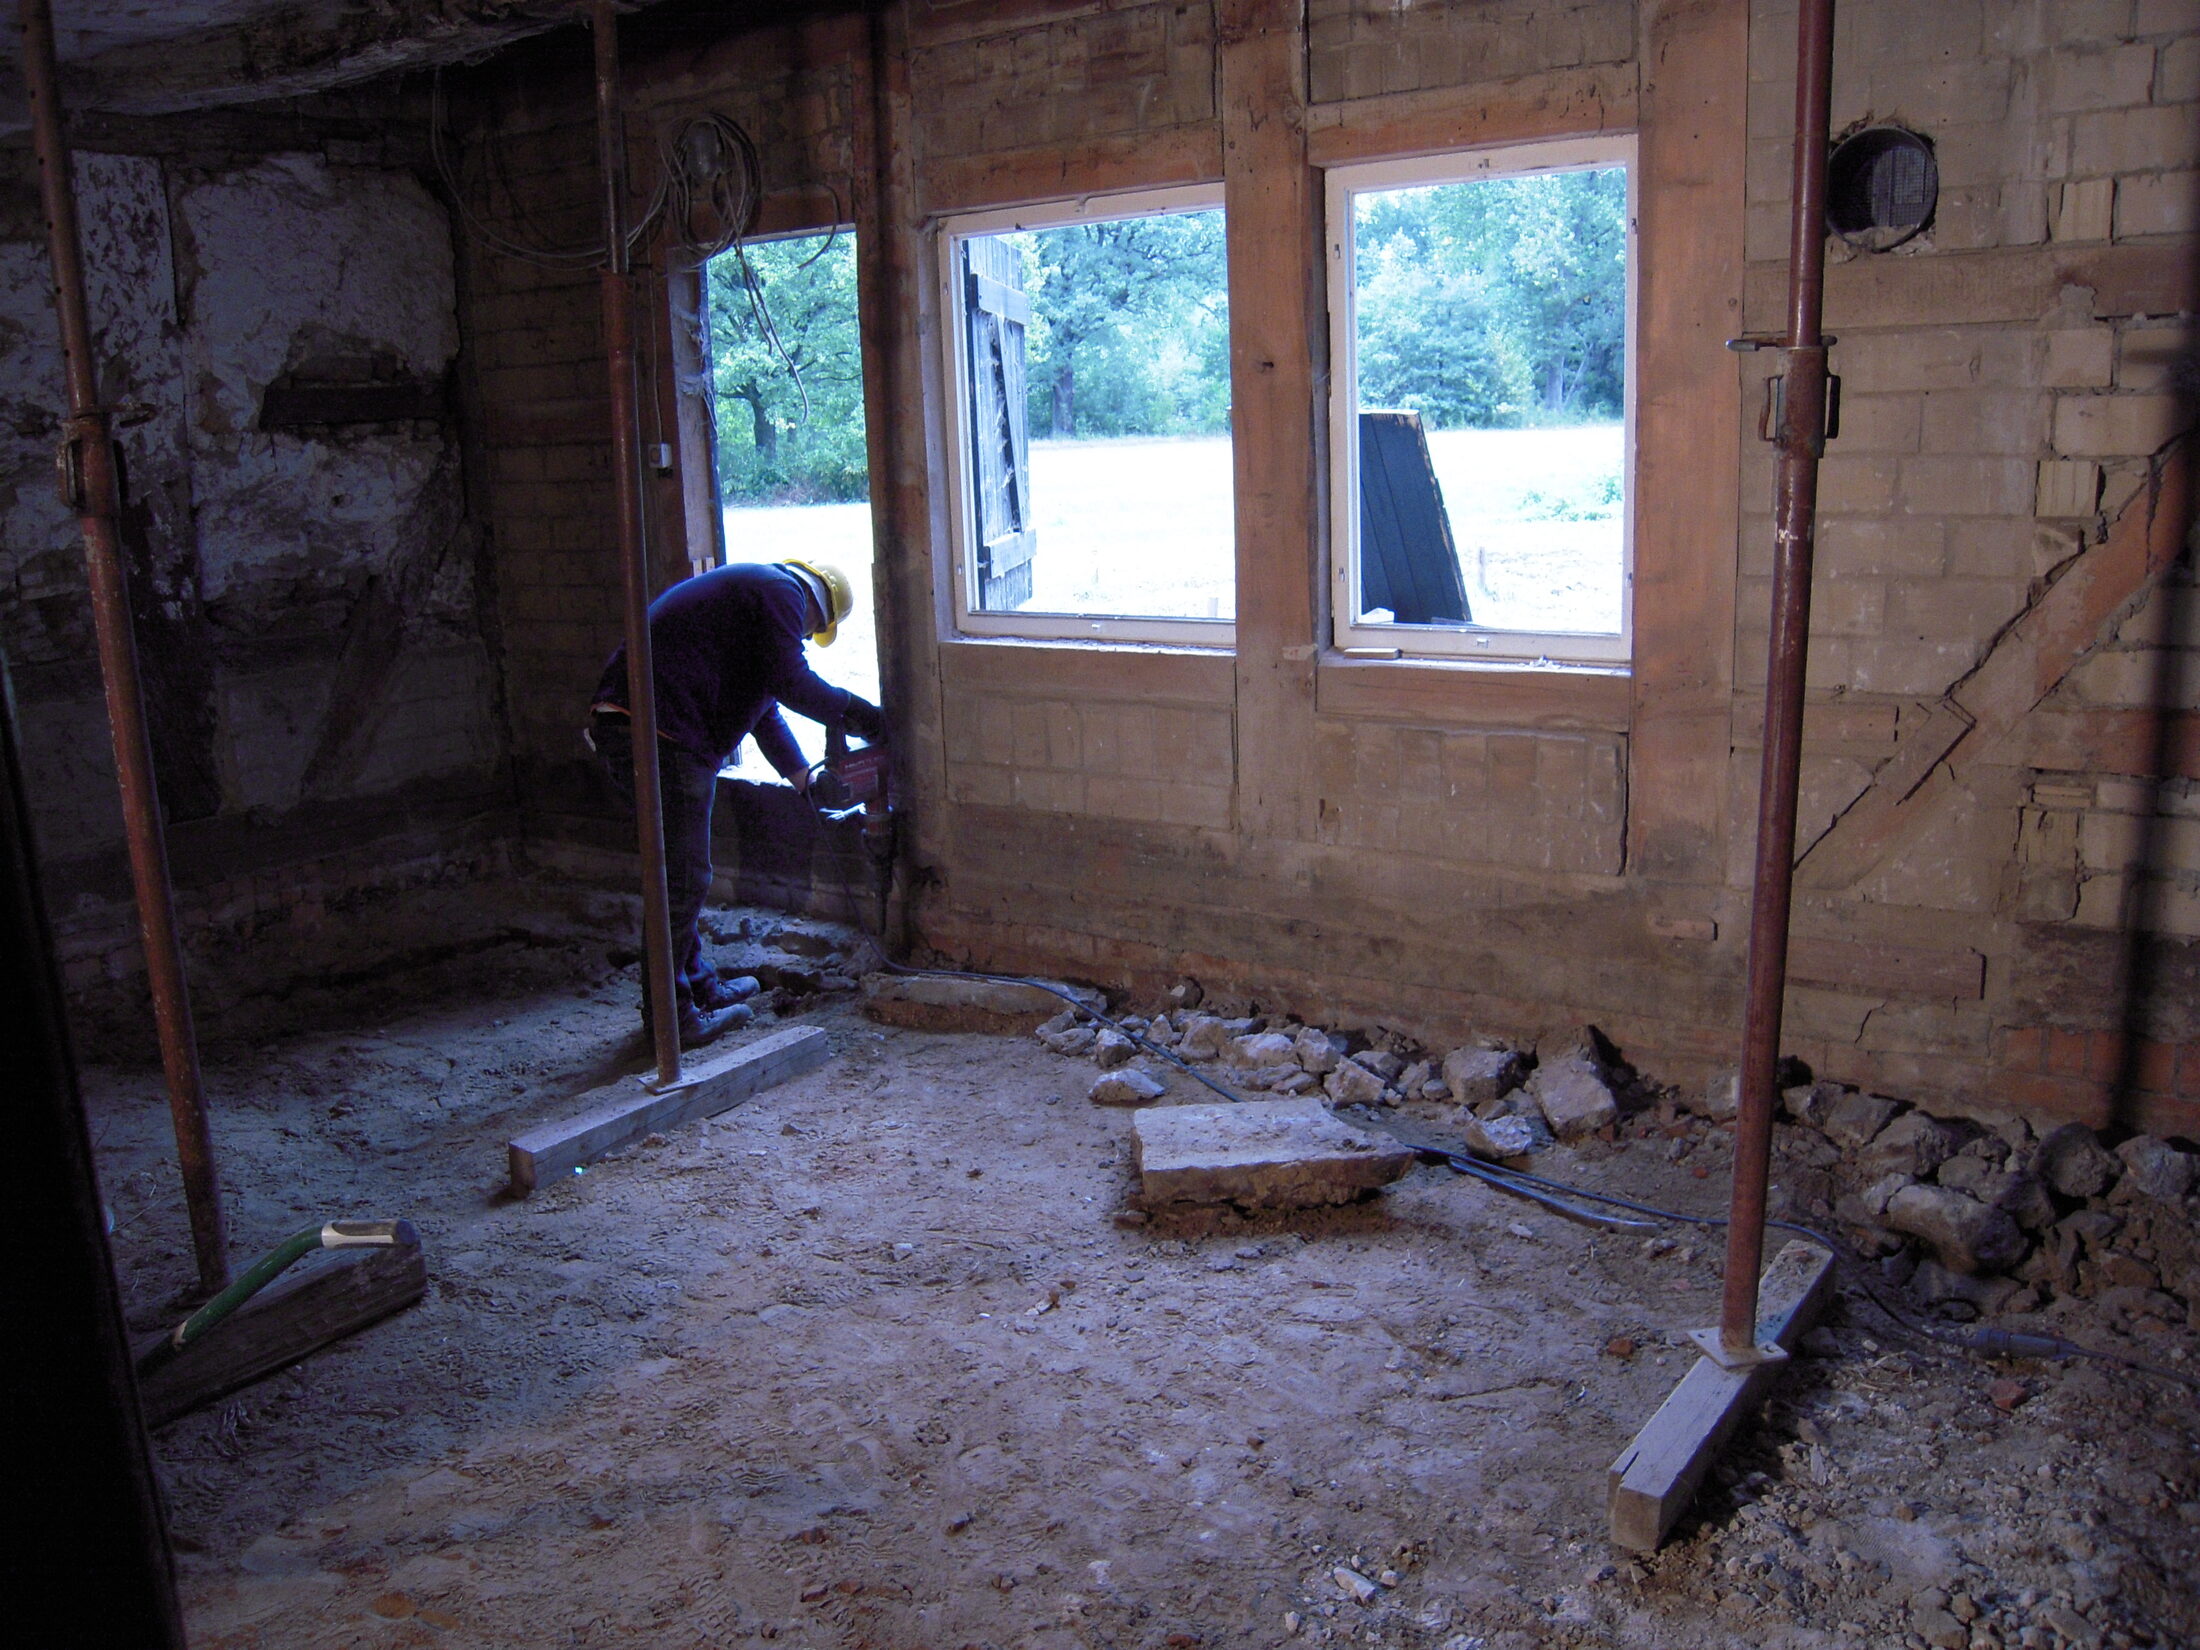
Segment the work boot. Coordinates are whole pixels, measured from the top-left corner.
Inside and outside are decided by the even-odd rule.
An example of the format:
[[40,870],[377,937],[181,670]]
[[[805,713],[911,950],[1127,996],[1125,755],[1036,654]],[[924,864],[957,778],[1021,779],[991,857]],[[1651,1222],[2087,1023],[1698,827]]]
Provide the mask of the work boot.
[[707,979],[695,993],[697,1007],[705,1009],[720,1009],[740,1004],[755,996],[761,988],[756,976],[744,975],[725,980],[714,975]]
[[697,1008],[683,1004],[678,1017],[679,1042],[683,1048],[695,1048],[710,1043],[730,1031],[746,1025],[753,1019],[753,1010],[738,1004],[716,1009]]

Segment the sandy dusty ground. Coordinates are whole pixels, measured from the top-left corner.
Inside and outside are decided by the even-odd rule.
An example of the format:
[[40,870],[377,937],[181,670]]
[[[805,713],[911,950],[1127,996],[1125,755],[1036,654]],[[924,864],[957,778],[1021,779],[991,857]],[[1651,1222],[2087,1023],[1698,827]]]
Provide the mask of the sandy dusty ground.
[[[2007,1412],[1988,1400],[1999,1370],[1939,1358],[1837,1317],[1664,1554],[1638,1562],[1604,1542],[1605,1467],[1687,1365],[1675,1338],[1714,1315],[1716,1253],[1699,1239],[1591,1232],[1432,1167],[1345,1211],[1124,1228],[1128,1117],[1082,1098],[1092,1071],[1021,1040],[880,1030],[840,999],[798,998],[835,1037],[830,1066],[515,1203],[502,1196],[503,1139],[638,1057],[632,977],[579,947],[514,965],[484,957],[470,995],[236,1052],[209,1070],[240,1252],[326,1214],[410,1215],[424,1230],[433,1281],[421,1305],[157,1438],[198,1647],[734,1645],[766,1640],[818,1650],[1366,1644],[1448,1650],[1866,1645],[2199,1643],[2200,1506],[2190,1397],[2097,1366],[2016,1368],[2024,1399]],[[94,1071],[93,1116],[134,1321],[157,1324],[188,1272],[155,1074]],[[1724,1185],[1724,1137],[1700,1122],[1662,1133],[1645,1117],[1631,1136],[1539,1158],[1542,1170],[1706,1208]],[[1337,1565],[1374,1579],[1370,1603],[1346,1598]]]

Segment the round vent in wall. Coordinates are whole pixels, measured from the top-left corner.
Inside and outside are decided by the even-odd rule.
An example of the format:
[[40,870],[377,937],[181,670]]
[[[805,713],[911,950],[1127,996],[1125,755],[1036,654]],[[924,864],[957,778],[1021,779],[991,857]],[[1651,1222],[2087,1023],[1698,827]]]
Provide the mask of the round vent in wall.
[[1851,244],[1870,251],[1885,251],[1908,240],[1930,226],[1937,201],[1937,165],[1931,145],[1925,138],[1899,127],[1881,126],[1859,130],[1838,141],[1830,156],[1827,175],[1828,227]]

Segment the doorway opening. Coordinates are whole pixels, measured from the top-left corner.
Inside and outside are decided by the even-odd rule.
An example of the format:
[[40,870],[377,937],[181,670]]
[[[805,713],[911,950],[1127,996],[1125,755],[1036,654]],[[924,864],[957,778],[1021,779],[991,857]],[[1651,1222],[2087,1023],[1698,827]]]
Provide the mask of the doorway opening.
[[[857,292],[857,247],[852,231],[837,228],[737,246],[712,259],[705,269],[704,291],[717,493],[727,562],[773,562],[796,558],[838,566],[859,595],[831,648],[811,648],[811,666],[833,683],[877,703],[880,677],[872,577],[873,539]],[[743,740],[726,772],[761,784],[781,782],[750,740]],[[825,729],[803,717],[789,716],[789,725],[812,764],[824,755]]]

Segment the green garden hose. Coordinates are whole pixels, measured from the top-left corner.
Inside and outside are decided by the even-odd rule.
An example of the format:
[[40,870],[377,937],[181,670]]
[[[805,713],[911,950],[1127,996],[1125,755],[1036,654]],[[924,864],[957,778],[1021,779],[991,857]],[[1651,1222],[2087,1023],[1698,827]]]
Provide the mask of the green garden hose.
[[138,1366],[141,1372],[170,1358],[203,1336],[305,1255],[325,1249],[418,1247],[419,1233],[409,1220],[388,1221],[331,1221],[300,1230],[263,1255],[220,1292],[140,1356]]

